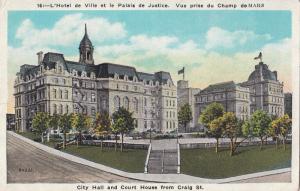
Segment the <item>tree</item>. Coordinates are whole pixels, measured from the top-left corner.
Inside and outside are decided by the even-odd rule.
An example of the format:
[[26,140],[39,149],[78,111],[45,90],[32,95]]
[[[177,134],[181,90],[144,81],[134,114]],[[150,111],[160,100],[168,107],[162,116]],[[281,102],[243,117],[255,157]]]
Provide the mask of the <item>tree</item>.
[[[122,116],[121,118],[115,119],[111,127],[112,129],[113,134],[114,132],[115,138],[115,152],[117,149],[117,137],[121,130],[125,125],[125,120]],[[122,146],[121,149],[122,151]]]
[[192,114],[191,108],[189,104],[187,103],[185,104],[181,107],[179,112],[178,113],[178,120],[179,124],[183,126],[185,130],[186,133],[186,127],[189,122],[193,119]]
[[86,115],[80,113],[76,119],[77,119],[77,123],[76,130],[78,131],[77,146],[82,143],[82,131],[86,130],[91,127],[92,123],[91,119]]
[[41,135],[41,139],[42,143],[44,142],[43,135],[44,132],[49,128],[50,118],[49,114],[47,113],[41,112],[37,112],[33,118],[32,123],[32,127],[35,131]]
[[215,119],[209,123],[208,128],[209,134],[215,138],[216,140],[216,145],[215,152],[218,153],[219,139],[220,138],[222,137],[223,133],[223,122],[222,117],[218,117],[220,118]]
[[262,149],[264,139],[268,139],[267,138],[269,135],[269,130],[271,122],[271,118],[266,112],[261,110],[258,110],[254,112],[250,120],[251,120],[251,123],[253,136],[258,137],[259,137],[261,141],[260,150]]
[[[52,128],[54,130],[58,130],[59,128],[59,120],[60,116],[59,115],[55,113],[56,114],[54,114],[51,116],[50,117],[49,125],[51,129]],[[48,143],[49,141],[49,130],[47,134],[48,134]]]
[[[106,135],[111,131],[111,120],[108,112],[103,112],[101,113],[97,113],[96,116],[94,123],[94,130],[96,134],[101,136]],[[101,151],[103,147],[103,142],[101,140]]]
[[213,121],[213,120],[223,116],[224,112],[224,107],[219,103],[213,102],[205,108],[203,112],[201,114],[199,119],[200,123],[202,123],[207,129],[208,127],[210,122]]
[[50,116],[50,127],[54,129],[55,130],[57,130],[59,127],[59,120],[60,116],[57,114],[52,114],[54,115]]
[[61,128],[63,132],[64,137],[63,140],[63,149],[67,148],[66,147],[67,136],[67,132],[72,128],[75,128],[77,124],[77,115],[73,113],[69,114],[71,115],[65,114],[61,115],[59,119],[59,125]]
[[230,156],[233,156],[238,147],[243,141],[247,139],[247,138],[244,139],[239,142],[237,142],[238,136],[241,135],[242,135],[242,122],[238,120],[234,113],[230,112],[226,112],[221,118],[224,130],[224,135],[230,139]]
[[286,149],[286,138],[288,134],[291,130],[292,122],[288,115],[286,114],[283,116],[278,118],[271,123],[271,127],[270,130],[272,135],[276,137],[276,148],[278,148],[278,142],[279,136],[281,136],[283,140],[284,148],[285,151]]
[[[124,134],[128,133],[132,130],[134,129],[134,120],[132,116],[133,113],[128,111],[128,110],[123,107],[120,107],[117,111],[113,113],[112,118],[114,123],[116,122],[120,123],[117,125],[119,125],[117,129],[118,129],[120,134],[121,134],[121,151],[123,151],[123,142]],[[122,120],[118,122],[118,119],[122,119],[123,117],[124,123]]]

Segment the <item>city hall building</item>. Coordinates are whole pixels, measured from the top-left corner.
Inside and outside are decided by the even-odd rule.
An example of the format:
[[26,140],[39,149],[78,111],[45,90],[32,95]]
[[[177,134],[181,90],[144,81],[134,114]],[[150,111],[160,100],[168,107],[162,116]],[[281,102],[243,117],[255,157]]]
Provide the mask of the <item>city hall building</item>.
[[109,63],[95,64],[93,56],[94,47],[88,36],[86,26],[85,29],[85,34],[79,45],[79,62],[65,60],[64,54],[48,52],[44,56],[42,52],[38,53],[38,65],[22,65],[16,76],[14,87],[16,123],[16,128],[21,131],[25,131],[31,128],[31,121],[36,112],[47,112],[51,114],[80,113],[86,114],[94,117],[97,112],[107,111],[110,115],[121,107],[125,108],[132,112],[135,122],[136,130],[140,132],[151,129],[161,132],[169,132],[177,129],[177,90],[169,72],[160,71],[153,73],[147,73],[139,72],[133,67]]

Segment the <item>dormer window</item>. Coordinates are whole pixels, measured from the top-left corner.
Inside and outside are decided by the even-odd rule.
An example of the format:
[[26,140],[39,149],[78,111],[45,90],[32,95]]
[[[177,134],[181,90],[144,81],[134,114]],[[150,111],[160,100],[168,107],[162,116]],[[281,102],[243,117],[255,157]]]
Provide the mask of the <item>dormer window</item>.
[[91,78],[94,79],[95,77],[95,73],[93,72],[91,72]]
[[154,81],[150,80],[150,86],[153,86],[153,82]]
[[128,76],[126,74],[124,77],[125,82],[126,81],[128,81]]
[[137,82],[138,80],[136,76],[133,77],[133,82]]
[[86,71],[82,71],[81,76],[82,77],[87,77],[87,75]]
[[114,75],[114,79],[118,80],[119,78],[119,76],[116,72]]
[[74,68],[72,72],[73,76],[77,76],[77,72]]
[[62,66],[58,66],[58,72],[61,73],[62,73]]

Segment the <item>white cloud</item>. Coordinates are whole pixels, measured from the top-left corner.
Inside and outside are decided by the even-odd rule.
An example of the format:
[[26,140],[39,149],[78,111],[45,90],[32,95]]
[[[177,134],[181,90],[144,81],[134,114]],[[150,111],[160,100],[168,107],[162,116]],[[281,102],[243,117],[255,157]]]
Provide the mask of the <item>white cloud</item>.
[[212,27],[207,31],[206,36],[206,42],[205,47],[206,49],[223,48],[233,48],[237,46],[245,45],[246,43],[261,40],[270,40],[271,36],[268,34],[264,34],[262,35],[256,34],[252,31],[239,30],[235,31],[232,32],[218,27]]
[[[178,41],[166,44],[159,48],[153,48],[154,46],[143,47],[143,52],[140,53],[139,43],[134,43],[138,41],[130,41],[130,44],[120,44],[111,46],[99,47],[97,49],[95,58],[101,58],[97,63],[108,61],[115,62],[121,64],[130,65],[135,67],[139,70],[146,72],[153,72],[163,70],[171,72],[174,81],[178,80],[182,77],[177,75],[177,70],[184,66],[185,66],[187,71],[186,76],[192,86],[197,87],[204,88],[210,84],[232,80],[238,83],[241,82],[246,81],[253,70],[258,61],[254,60],[254,57],[258,55],[259,51],[263,51],[263,61],[269,66],[270,70],[277,70],[279,80],[284,81],[285,87],[285,91],[291,91],[291,48],[290,39],[285,39],[278,42],[267,44],[259,50],[250,52],[238,52],[232,55],[228,55],[212,51],[208,51],[198,47],[196,43],[192,41],[182,42]],[[151,39],[156,39],[160,37],[151,37],[147,39],[143,39],[143,41],[152,44]],[[158,49],[163,50],[164,51],[155,51]]]
[[[96,63],[109,62],[134,66],[137,70],[151,73],[162,70],[170,72],[174,82],[182,78],[176,74],[182,66],[186,66],[186,77],[192,87],[206,88],[209,84],[233,80],[236,82],[241,82],[245,81],[253,70],[258,61],[252,60],[257,55],[259,51],[263,51],[263,61],[268,64],[271,70],[277,70],[278,74],[279,80],[284,82],[285,91],[291,91],[291,39],[284,39],[278,42],[266,44],[259,50],[251,52],[237,52],[232,55],[228,55],[210,50],[218,47],[225,48],[231,48],[244,45],[250,42],[258,39],[267,40],[272,37],[269,35],[258,35],[250,31],[238,31],[230,32],[217,27],[212,28],[207,32],[205,48],[201,48],[197,43],[191,40],[181,42],[177,37],[171,36],[152,36],[141,34],[128,37],[128,41],[123,43],[117,42],[100,46],[102,41],[109,39],[117,39],[124,38],[127,33],[122,23],[112,23],[105,19],[101,18],[85,18],[80,14],[72,14],[64,17],[57,22],[52,29],[37,29],[31,21],[27,19],[23,22],[17,32],[17,37],[22,41],[22,46],[18,47],[9,47],[8,54],[9,61],[8,65],[14,67],[8,67],[9,71],[10,79],[13,79],[20,66],[24,64],[37,64],[37,57],[35,53],[41,50],[45,52],[51,51],[56,52],[62,52],[50,47],[57,45],[63,46],[75,43],[79,44],[83,33],[84,22],[93,27],[88,28],[90,37],[95,46],[94,57]],[[78,54],[74,55],[65,55],[66,59],[78,61]]]
[[63,17],[54,24],[53,28],[47,29],[37,29],[30,19],[25,19],[21,24],[16,33],[16,38],[20,39],[23,46],[30,47],[58,46],[68,46],[73,43],[79,43],[83,35],[84,31],[84,24],[86,23],[88,27],[88,33],[90,37],[95,43],[100,42],[107,40],[124,38],[127,34],[124,23],[117,22],[113,23],[104,18],[98,17],[88,18],[84,18],[82,14],[72,14]]

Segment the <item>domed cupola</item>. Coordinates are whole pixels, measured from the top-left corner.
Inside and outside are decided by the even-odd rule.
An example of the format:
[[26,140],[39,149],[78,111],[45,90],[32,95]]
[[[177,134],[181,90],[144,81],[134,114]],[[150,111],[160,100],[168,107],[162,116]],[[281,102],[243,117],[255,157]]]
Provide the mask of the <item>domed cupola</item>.
[[87,27],[85,23],[85,32],[84,36],[81,41],[79,47],[79,51],[80,55],[79,62],[81,63],[90,64],[94,64],[93,53],[94,48],[91,41],[88,36],[87,31]]
[[255,60],[259,59],[260,60],[259,64],[255,65],[255,69],[250,75],[248,79],[248,81],[262,81],[267,80],[278,81],[277,78],[277,71],[273,71],[273,72],[269,70],[268,65],[264,64],[262,60],[262,52],[260,52],[258,56],[253,59]]
[[268,65],[267,65],[262,62],[261,62],[255,66],[255,70],[251,73],[248,79],[248,81],[252,81],[257,80],[261,81],[266,80],[270,80],[277,81],[277,73],[278,72],[274,71],[273,72],[269,70]]

